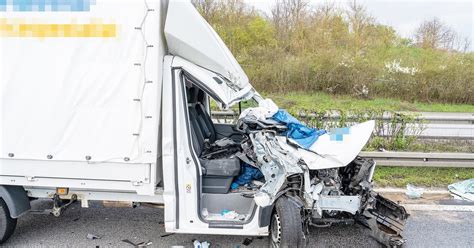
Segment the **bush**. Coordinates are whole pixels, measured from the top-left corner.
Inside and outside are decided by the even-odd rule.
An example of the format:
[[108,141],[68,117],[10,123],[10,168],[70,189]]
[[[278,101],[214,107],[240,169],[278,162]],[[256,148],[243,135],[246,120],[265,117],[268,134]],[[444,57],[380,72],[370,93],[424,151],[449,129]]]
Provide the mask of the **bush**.
[[322,91],[334,94],[352,95],[365,98],[378,97],[387,97],[410,101],[474,104],[474,53],[463,53],[452,51],[415,47],[410,40],[399,37],[391,27],[379,24],[362,9],[352,8],[359,13],[347,13],[332,6],[321,6],[313,9],[307,8],[300,11],[307,11],[297,20],[292,20],[293,25],[280,31],[271,18],[264,16],[248,6],[240,0],[230,1],[206,1],[210,6],[200,8],[206,18],[221,36],[239,61],[257,90],[270,93],[277,93],[293,91]]

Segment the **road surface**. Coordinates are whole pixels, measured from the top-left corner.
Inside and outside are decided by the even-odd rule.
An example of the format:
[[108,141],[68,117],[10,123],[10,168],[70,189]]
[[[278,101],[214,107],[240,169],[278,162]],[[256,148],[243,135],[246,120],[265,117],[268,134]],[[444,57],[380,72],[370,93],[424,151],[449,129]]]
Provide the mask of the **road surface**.
[[[253,239],[252,243],[248,246],[241,244],[246,237],[232,236],[177,234],[161,237],[164,233],[163,221],[163,209],[140,207],[134,209],[126,208],[104,208],[97,204],[91,204],[91,208],[83,209],[77,204],[69,209],[59,218],[48,215],[26,215],[19,220],[16,232],[5,246],[10,247],[134,247],[121,241],[127,239],[135,243],[152,240],[152,247],[166,247],[179,246],[192,247],[192,240],[196,239],[210,241],[213,247],[267,247],[267,238]],[[411,211],[412,215],[407,225],[405,236],[408,240],[406,247],[474,247],[474,212]],[[311,229],[310,242],[309,247],[380,247],[377,242],[370,238],[368,230],[360,226],[337,226],[329,228]],[[41,201],[34,204],[34,208],[44,208],[51,202]],[[91,240],[87,238],[88,233],[101,236],[101,239]]]

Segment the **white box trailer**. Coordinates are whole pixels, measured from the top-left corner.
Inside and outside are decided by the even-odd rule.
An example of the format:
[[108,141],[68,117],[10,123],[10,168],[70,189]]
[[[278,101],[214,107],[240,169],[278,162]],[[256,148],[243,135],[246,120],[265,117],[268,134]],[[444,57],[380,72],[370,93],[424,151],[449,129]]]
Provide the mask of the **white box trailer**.
[[[322,225],[348,221],[347,214],[371,228],[380,242],[392,245],[402,244],[401,231],[407,215],[403,208],[371,192],[370,187],[375,163],[355,158],[369,137],[373,127],[371,122],[354,126],[344,142],[333,141],[329,135],[321,136],[311,152],[295,145],[282,135],[284,127],[251,116],[248,110],[236,126],[211,123],[209,98],[213,99],[223,108],[253,98],[264,110],[268,102],[255,92],[243,70],[219,37],[188,1],[128,0],[69,0],[65,1],[0,1],[0,77],[0,241],[4,243],[13,232],[17,218],[29,212],[31,198],[52,198],[55,204],[50,212],[57,217],[73,201],[81,201],[84,208],[90,200],[141,202],[164,204],[166,232],[244,235],[268,235],[272,229],[271,244],[283,247],[296,242],[297,246],[305,246],[303,226],[316,223]],[[240,174],[243,161],[260,169],[265,177],[264,185],[246,192],[229,190],[230,183]],[[230,218],[221,214],[225,208],[240,214]],[[390,223],[380,221],[379,217],[391,215]],[[392,229],[392,233],[382,232],[379,225]]]

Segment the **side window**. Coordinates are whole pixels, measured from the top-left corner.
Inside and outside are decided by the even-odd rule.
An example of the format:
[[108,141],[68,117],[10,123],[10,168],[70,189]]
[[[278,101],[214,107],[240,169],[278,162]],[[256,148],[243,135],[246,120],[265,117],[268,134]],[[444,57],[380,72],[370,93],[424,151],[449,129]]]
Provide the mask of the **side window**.
[[252,107],[256,107],[259,105],[258,104],[255,100],[251,99],[246,101],[243,101],[239,104],[237,104],[233,106],[228,110],[224,111],[220,109],[217,103],[211,98],[209,98],[210,109],[211,111],[211,116],[214,123],[216,123],[235,124],[237,121],[241,112],[248,108]]

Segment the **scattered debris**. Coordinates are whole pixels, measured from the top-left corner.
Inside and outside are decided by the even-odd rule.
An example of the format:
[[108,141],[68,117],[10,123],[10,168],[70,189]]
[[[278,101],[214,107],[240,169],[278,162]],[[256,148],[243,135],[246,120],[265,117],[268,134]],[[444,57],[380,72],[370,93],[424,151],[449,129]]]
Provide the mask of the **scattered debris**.
[[253,241],[253,238],[245,238],[243,242],[241,243],[246,246],[250,245]]
[[256,180],[253,180],[252,183],[253,184],[257,186],[258,187],[260,187],[264,185],[264,182]]
[[168,234],[164,234],[159,237],[163,237],[162,238],[170,236],[176,234],[174,233],[166,233]]
[[[231,189],[235,190],[236,189],[240,186],[246,185],[254,181],[259,182],[255,180],[261,179],[264,177],[260,170],[244,162],[243,163],[241,167],[241,172],[239,176],[235,179],[231,185]],[[262,182],[260,186],[264,184]]]
[[208,212],[207,208],[203,208],[202,211],[202,216],[205,217],[209,216],[209,212]]
[[236,212],[232,210],[230,210],[224,209],[221,213],[222,216],[227,219],[234,220],[238,219],[239,220],[243,220],[245,219],[245,215],[239,214]]
[[151,246],[153,244],[150,240],[145,242],[135,243],[127,239],[125,239],[121,241],[124,242],[134,246],[134,247],[139,248]]
[[97,239],[101,239],[101,237],[97,235],[91,234],[89,234],[91,233],[87,234],[87,239],[93,240]]
[[206,241],[202,242],[201,242],[198,240],[194,240],[193,242],[194,248],[208,248],[210,247],[210,243]]
[[406,195],[411,199],[416,199],[421,198],[421,197],[424,192],[424,188],[417,187],[411,184],[407,184],[407,188]]
[[472,201],[474,201],[474,178],[472,179],[471,179],[455,183],[448,186],[448,190],[453,194],[458,196],[465,200]]

